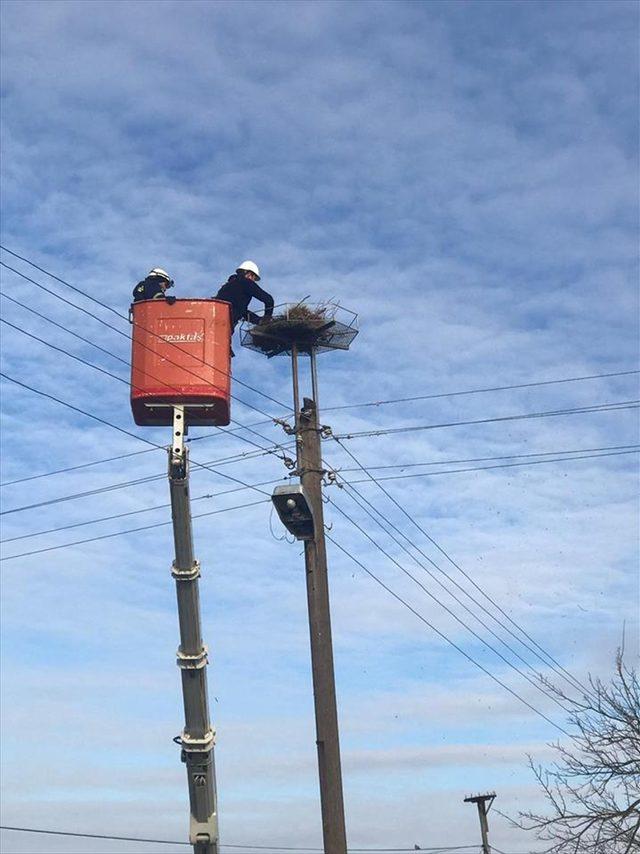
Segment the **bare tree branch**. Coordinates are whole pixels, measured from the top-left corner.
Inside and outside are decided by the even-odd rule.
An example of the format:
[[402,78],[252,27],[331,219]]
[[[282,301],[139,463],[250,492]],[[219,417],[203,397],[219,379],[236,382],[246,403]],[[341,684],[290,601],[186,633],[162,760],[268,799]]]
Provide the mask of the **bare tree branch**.
[[589,690],[579,699],[570,697],[562,690],[545,679],[546,688],[569,707],[568,722],[573,731],[571,743],[549,745],[556,751],[556,761],[548,768],[539,767],[529,756],[529,764],[545,798],[547,808],[545,813],[521,812],[517,819],[509,819],[513,825],[535,833],[538,839],[549,842],[548,854],[632,854],[640,851],[640,684],[635,670],[627,668],[623,661],[622,652],[618,650],[613,678],[608,685],[589,676]]

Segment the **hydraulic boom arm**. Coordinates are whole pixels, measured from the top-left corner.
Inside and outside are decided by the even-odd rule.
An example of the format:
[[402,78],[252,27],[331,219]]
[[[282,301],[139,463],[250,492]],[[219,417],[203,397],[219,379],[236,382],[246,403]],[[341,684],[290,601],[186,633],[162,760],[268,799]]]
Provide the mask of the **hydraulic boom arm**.
[[206,669],[208,661],[208,651],[202,640],[200,613],[199,587],[200,565],[194,557],[190,506],[188,452],[184,439],[186,430],[184,406],[173,406],[173,441],[170,449],[168,474],[171,500],[175,554],[172,570],[176,585],[180,633],[180,644],[177,654],[177,663],[181,673],[185,720],[185,727],[178,740],[182,747],[181,758],[186,763],[190,806],[190,841],[194,848],[194,854],[218,854],[218,825],[214,754],[214,733],[209,716]]

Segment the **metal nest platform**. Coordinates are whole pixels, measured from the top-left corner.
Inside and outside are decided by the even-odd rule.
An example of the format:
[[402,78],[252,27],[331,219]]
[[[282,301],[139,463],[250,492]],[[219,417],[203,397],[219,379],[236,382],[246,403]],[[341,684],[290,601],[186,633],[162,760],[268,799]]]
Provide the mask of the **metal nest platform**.
[[311,304],[302,302],[293,304],[286,304],[276,307],[276,312],[269,321],[258,324],[243,323],[241,329],[241,345],[264,354],[269,358],[282,354],[290,354],[295,346],[298,353],[320,353],[333,350],[347,350],[358,333],[357,315],[335,303],[325,303]]

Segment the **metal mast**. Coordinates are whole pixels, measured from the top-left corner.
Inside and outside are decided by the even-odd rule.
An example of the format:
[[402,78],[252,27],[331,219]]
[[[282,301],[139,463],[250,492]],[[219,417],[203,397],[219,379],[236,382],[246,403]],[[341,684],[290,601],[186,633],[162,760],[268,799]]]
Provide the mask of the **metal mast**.
[[173,441],[169,453],[168,474],[171,500],[175,556],[171,572],[176,582],[180,637],[177,659],[181,674],[185,719],[184,731],[176,739],[181,745],[181,760],[186,763],[190,806],[190,839],[195,854],[218,854],[218,825],[214,754],[214,734],[209,715],[206,668],[208,661],[208,651],[202,640],[198,578],[200,574],[200,563],[194,558],[190,505],[188,449],[183,441],[186,430],[184,406],[173,406]]

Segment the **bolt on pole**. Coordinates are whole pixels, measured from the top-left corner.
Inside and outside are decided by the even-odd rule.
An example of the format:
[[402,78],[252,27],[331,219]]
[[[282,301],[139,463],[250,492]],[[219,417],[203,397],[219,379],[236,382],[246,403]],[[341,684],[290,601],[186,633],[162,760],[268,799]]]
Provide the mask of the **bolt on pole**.
[[496,795],[497,794],[493,793],[468,797],[464,799],[464,803],[476,803],[480,821],[482,844],[482,850],[483,854],[491,854],[488,838],[489,829],[488,828],[488,820],[487,815]]
[[183,441],[186,430],[184,406],[174,406],[173,431],[173,442],[169,452],[169,479],[175,551],[172,573],[176,583],[180,636],[180,644],[177,654],[177,664],[180,669],[185,717],[185,727],[178,740],[182,747],[181,760],[186,763],[190,806],[190,840],[195,854],[218,854],[218,825],[214,754],[214,732],[210,722],[208,700],[206,667],[208,663],[208,651],[202,640],[200,612],[199,586],[200,566],[194,556],[190,505],[189,484],[188,450]]

